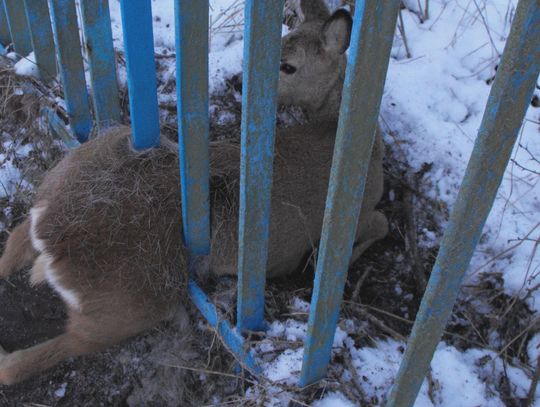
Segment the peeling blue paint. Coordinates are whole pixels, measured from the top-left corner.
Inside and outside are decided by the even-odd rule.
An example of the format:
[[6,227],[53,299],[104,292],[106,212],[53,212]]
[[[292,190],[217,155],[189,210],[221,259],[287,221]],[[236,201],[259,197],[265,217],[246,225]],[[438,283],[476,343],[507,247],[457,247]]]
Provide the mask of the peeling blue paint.
[[238,295],[237,326],[239,330],[263,330],[264,302],[270,211],[276,107],[277,103],[277,89],[281,48],[281,32],[283,0],[250,0],[246,2],[242,108],[241,167],[238,269]]
[[47,2],[39,0],[24,0],[26,15],[30,32],[32,45],[35,55],[36,63],[38,67],[40,79],[45,82],[49,82],[55,79],[57,72],[55,48],[54,43],[49,10]]
[[62,81],[67,110],[72,130],[80,142],[86,142],[92,129],[92,121],[83,64],[75,4],[75,0],[50,0],[50,11],[53,23],[53,33]]
[[25,57],[32,52],[32,45],[25,10],[21,3],[21,0],[3,0],[4,4],[4,9],[7,20],[11,38],[16,52],[21,56]]
[[89,63],[96,124],[100,130],[121,122],[121,118],[119,102],[119,92],[117,83],[115,57],[108,0],[80,0],[83,24],[86,53]]
[[182,204],[185,242],[192,255],[201,256],[209,254],[210,246],[209,166],[208,145],[209,120],[208,115],[208,0],[199,0],[195,2],[175,0],[176,34],[176,68],[180,167],[182,194]]
[[375,0],[357,1],[348,63],[345,80],[335,147],[318,258],[301,375],[300,386],[305,386],[323,378],[328,365],[350,258],[367,175],[392,43],[400,0],[379,1]]
[[[8,22],[5,9],[3,0],[1,1],[0,2],[0,46],[4,47],[11,43],[11,34],[10,34]],[[2,53],[1,51],[0,54]]]
[[151,0],[120,0],[128,81],[129,101],[134,145],[136,149],[143,149],[158,146],[160,141],[160,130],[157,91],[156,65],[155,67],[151,4]]

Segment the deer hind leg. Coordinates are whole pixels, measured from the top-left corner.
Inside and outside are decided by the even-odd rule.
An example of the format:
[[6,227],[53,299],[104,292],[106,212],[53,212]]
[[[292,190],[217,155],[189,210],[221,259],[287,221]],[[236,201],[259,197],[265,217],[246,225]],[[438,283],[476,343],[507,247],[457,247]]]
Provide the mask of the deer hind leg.
[[31,223],[30,219],[27,219],[15,228],[11,233],[8,238],[4,252],[0,260],[0,277],[5,278],[9,277],[14,272],[22,269],[31,265],[39,254],[32,245],[31,232]]
[[122,329],[122,324],[125,324],[125,319],[116,321],[116,330],[109,324],[99,327],[99,321],[95,321],[93,317],[85,316],[71,312],[69,322],[65,333],[29,348],[8,353],[0,347],[0,385],[11,385],[17,383],[54,366],[66,359],[72,357],[80,356],[101,350],[117,343],[129,337]]
[[385,237],[388,232],[388,222],[385,216],[381,212],[373,211],[365,215],[361,214],[362,221],[360,221],[357,227],[356,238],[349,265],[351,265],[361,256],[364,251],[376,241]]
[[[92,298],[87,297],[81,308],[73,307],[66,301],[69,313],[69,320],[65,332],[57,337],[29,348],[7,353],[0,348],[0,384],[7,385],[13,384],[52,367],[69,357],[80,356],[98,351],[118,343],[151,327],[161,321],[172,317],[173,304],[166,304],[151,310],[147,305],[128,296],[123,299],[117,297],[116,292],[106,292]],[[187,314],[184,309],[179,309],[179,314]],[[186,315],[179,315],[186,319]]]
[[0,348],[0,384],[5,385],[10,385],[21,381],[27,378],[33,374],[51,367],[70,356],[74,356],[72,343],[78,340],[68,333],[65,333],[57,337],[29,348],[9,353]]

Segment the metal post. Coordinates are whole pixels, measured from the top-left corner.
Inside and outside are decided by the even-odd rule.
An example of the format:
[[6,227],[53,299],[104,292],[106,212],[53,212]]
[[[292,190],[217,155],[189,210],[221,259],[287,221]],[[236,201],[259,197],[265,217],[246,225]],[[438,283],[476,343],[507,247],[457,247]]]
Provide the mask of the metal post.
[[270,211],[270,201],[272,181],[273,157],[280,56],[283,0],[247,0],[245,12],[245,33],[243,74],[240,197],[239,241],[238,264],[238,295],[237,326],[239,330],[259,330],[263,328],[264,294],[266,274]]
[[540,2],[536,0],[520,0],[505,49],[488,101],[479,133],[432,272],[427,289],[421,304],[395,384],[390,393],[387,407],[412,406],[428,369],[435,349],[441,337],[459,290],[460,284],[479,239],[507,165],[527,108],[530,103],[537,78],[540,72]]
[[92,94],[97,125],[100,130],[120,122],[121,118],[119,102],[119,94],[116,73],[115,55],[113,44],[112,32],[108,0],[80,0],[85,41],[85,47],[89,64],[92,87]]
[[132,132],[135,149],[143,149],[158,146],[160,141],[160,134],[159,115],[157,95],[157,84],[153,37],[152,17],[150,0],[120,0],[121,7],[122,21],[128,77],[128,85]]
[[11,41],[11,37],[6,13],[3,1],[1,1],[0,4],[0,46],[7,46]]
[[64,96],[71,127],[77,139],[81,142],[85,142],[88,138],[92,128],[92,121],[84,70],[75,4],[75,0],[50,0],[50,10],[54,27],[53,32],[61,75],[63,84]]
[[209,255],[210,245],[209,169],[208,138],[209,127],[208,108],[208,12],[209,8],[208,0],[189,1],[175,0],[176,31],[176,49],[177,57],[176,64],[179,150],[182,196],[182,205],[185,242],[192,256]]
[[32,45],[34,51],[36,63],[38,67],[40,79],[45,82],[49,82],[56,77],[57,71],[54,42],[48,5],[46,1],[38,0],[24,0],[24,5],[30,33]]
[[15,50],[20,56],[25,57],[32,52],[32,45],[25,11],[21,4],[21,0],[4,0],[4,8],[8,23],[10,34]]
[[300,381],[300,386],[306,386],[324,377],[329,360],[350,257],[352,250],[378,118],[378,114],[384,86],[400,0],[367,0],[357,1],[349,57],[344,86],[335,148],[318,258]]

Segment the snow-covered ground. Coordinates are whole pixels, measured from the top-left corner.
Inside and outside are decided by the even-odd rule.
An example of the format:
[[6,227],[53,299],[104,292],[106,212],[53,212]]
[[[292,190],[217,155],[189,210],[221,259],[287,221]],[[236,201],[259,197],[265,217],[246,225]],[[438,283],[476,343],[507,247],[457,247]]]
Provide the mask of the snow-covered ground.
[[[432,165],[421,187],[423,192],[451,210],[478,131],[494,74],[507,37],[517,0],[430,0],[430,18],[423,23],[416,12],[419,2],[408,0],[402,14],[409,55],[401,35],[396,32],[381,111],[381,123],[388,144],[402,155],[414,171],[419,171],[427,163]],[[540,313],[540,257],[536,252],[540,234],[540,175],[540,110],[530,107],[492,211],[466,277],[467,282],[475,282],[481,272],[502,273],[506,293],[524,298],[531,309]],[[441,341],[432,362],[431,383],[437,384],[431,389],[425,380],[415,406],[504,406],[505,402],[495,385],[503,374],[508,377],[516,398],[526,398],[531,382],[530,373],[502,363],[499,355],[491,350],[472,348],[463,352]],[[358,386],[374,406],[381,403],[390,387],[399,365],[406,343],[394,340],[378,340],[376,347],[359,347],[349,335],[359,328],[354,321],[343,320],[336,333],[333,353],[351,355],[352,366],[343,367],[343,375],[353,386]],[[265,405],[286,405],[291,398],[288,386],[296,384],[301,364],[303,347],[297,343],[305,338],[306,323],[291,319],[286,321],[272,321],[268,337],[254,347],[265,369]],[[210,64],[210,92],[222,89],[226,79],[241,72],[243,43],[243,2],[239,0],[210,0],[211,43]],[[163,54],[174,52],[174,16],[172,0],[152,0],[156,53]],[[340,392],[330,392],[312,404],[316,407],[359,405]],[[110,0],[115,48],[123,50],[119,0]],[[429,246],[437,246],[440,238],[434,230],[418,230],[420,243]],[[265,360],[264,354],[273,350],[272,338],[292,344],[276,358]],[[539,356],[540,333],[528,343],[529,362],[533,365]],[[291,305],[291,310],[306,313],[310,306],[297,298]],[[258,399],[262,393],[259,386],[248,389],[246,398]],[[163,74],[174,77],[174,58]],[[537,389],[535,405],[540,407],[540,389]],[[124,72],[119,73],[121,80],[125,80]]]

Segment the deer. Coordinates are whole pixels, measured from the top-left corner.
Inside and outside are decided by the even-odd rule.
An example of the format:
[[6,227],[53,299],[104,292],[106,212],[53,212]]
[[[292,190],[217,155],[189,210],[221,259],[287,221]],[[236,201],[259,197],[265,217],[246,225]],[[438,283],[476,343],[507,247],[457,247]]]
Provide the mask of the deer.
[[[44,178],[36,193],[29,216],[10,233],[0,263],[0,278],[6,279],[15,272],[28,269],[30,285],[48,284],[64,301],[68,316],[64,332],[56,337],[28,348],[9,352],[0,347],[0,385],[11,385],[52,367],[65,359],[95,352],[121,342],[180,314],[187,318],[188,251],[182,240],[182,214],[177,143],[164,139],[159,147],[138,151],[133,148],[130,128],[120,126],[111,129],[68,153]],[[267,274],[269,278],[286,275],[296,270],[320,237],[336,131],[340,97],[346,62],[345,52],[349,44],[352,20],[348,12],[340,10],[331,15],[321,0],[303,0],[300,5],[305,18],[298,28],[283,38],[278,96],[280,103],[294,104],[304,107],[311,121],[276,131]],[[210,145],[211,250],[209,256],[210,271],[217,276],[237,274],[239,176],[240,154],[237,142],[219,142]],[[383,193],[383,143],[378,132],[370,163],[352,261],[373,243],[387,235],[388,225],[385,216],[375,209]]]

